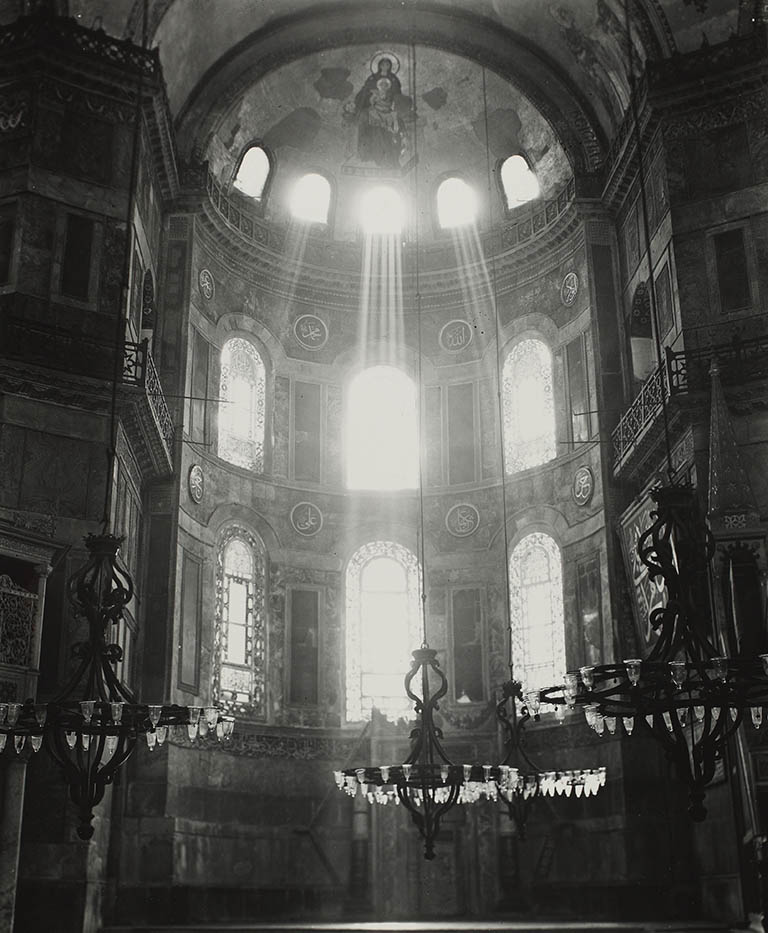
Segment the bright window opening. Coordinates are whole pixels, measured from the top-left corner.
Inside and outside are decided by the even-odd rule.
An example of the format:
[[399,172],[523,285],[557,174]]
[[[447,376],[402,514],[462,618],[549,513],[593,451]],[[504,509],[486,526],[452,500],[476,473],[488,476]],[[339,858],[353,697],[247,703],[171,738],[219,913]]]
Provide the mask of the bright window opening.
[[345,430],[345,446],[347,461],[347,486],[351,489],[384,490],[413,489],[418,486],[418,443],[417,396],[415,384],[405,373],[393,367],[375,366],[361,372],[351,381],[348,391]]
[[217,590],[212,689],[214,701],[228,711],[263,719],[265,712],[265,683],[266,637],[264,583],[266,558],[261,541],[243,529],[231,529],[220,545],[217,556]]
[[552,382],[552,355],[546,344],[537,339],[525,339],[516,344],[507,356],[503,370],[503,398],[505,467],[508,474],[542,464],[556,457],[555,421]]
[[501,181],[508,209],[511,209],[538,197],[540,193],[540,188],[536,175],[532,172],[525,159],[520,155],[512,155],[505,160],[501,167]]
[[452,177],[443,181],[440,185],[437,192],[437,199],[438,221],[441,228],[450,229],[474,223],[477,215],[477,198],[474,191],[462,178]]
[[254,146],[247,151],[240,164],[234,183],[234,187],[241,191],[246,195],[255,199],[261,199],[270,171],[270,162],[265,150],[259,146]]
[[404,205],[400,194],[393,188],[389,186],[377,186],[366,191],[361,198],[360,207],[360,216],[362,227],[367,234],[396,234],[401,232],[404,224]]
[[330,183],[323,175],[316,173],[309,173],[300,178],[296,183],[293,188],[290,200],[290,211],[295,218],[306,222],[323,224],[327,223],[330,204],[331,190]]
[[218,427],[218,453],[221,458],[236,465],[259,472],[263,471],[265,408],[265,368],[258,351],[250,342],[241,338],[231,338],[223,347],[221,357],[220,399]]
[[346,576],[346,719],[351,722],[370,717],[373,705],[392,720],[413,717],[413,707],[404,692],[403,678],[411,663],[411,653],[421,642],[419,606],[419,569],[415,556],[399,544],[386,541],[375,541],[361,547],[350,560]]
[[509,576],[512,649],[515,675],[526,690],[539,689],[560,681],[565,669],[565,635],[562,584],[562,566],[560,550],[553,538],[545,533],[536,532],[526,535],[515,548],[510,557]]

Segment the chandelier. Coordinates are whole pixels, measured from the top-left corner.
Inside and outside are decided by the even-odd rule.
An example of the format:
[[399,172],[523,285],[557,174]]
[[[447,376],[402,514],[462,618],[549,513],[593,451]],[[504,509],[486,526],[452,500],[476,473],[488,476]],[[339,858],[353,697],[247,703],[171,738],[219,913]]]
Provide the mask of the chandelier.
[[[537,722],[540,718],[540,699],[537,691],[528,691],[523,695],[522,683],[513,678],[510,663],[510,679],[502,686],[502,698],[496,709],[497,719],[506,733],[506,754],[499,767],[500,777],[506,772],[513,772],[516,778],[500,788],[499,796],[521,839],[525,839],[527,822],[533,802],[539,796],[589,797],[597,794],[606,783],[607,771],[604,766],[594,769],[570,769],[562,771],[540,771],[525,751],[523,739],[525,723],[532,718]],[[565,707],[557,706],[555,710],[556,718],[562,722]],[[519,714],[517,708],[518,700],[521,704]]]
[[121,537],[106,533],[85,537],[89,560],[68,580],[68,597],[75,619],[87,623],[88,637],[71,648],[76,667],[69,681],[50,702],[0,703],[0,749],[13,748],[18,755],[28,745],[34,753],[45,747],[62,772],[79,818],[76,834],[85,841],[93,836],[93,811],[143,734],[150,750],[165,742],[170,728],[181,728],[190,740],[214,732],[219,741],[231,738],[235,718],[221,715],[217,708],[186,707],[173,704],[147,704],[137,701],[116,675],[115,665],[123,659],[122,646],[109,640],[112,626],[116,626],[133,595],[133,583],[129,573],[117,562]]
[[753,658],[726,657],[714,647],[711,617],[704,602],[708,588],[707,571],[714,552],[714,540],[699,514],[693,487],[687,482],[656,487],[651,494],[657,508],[652,525],[638,538],[638,556],[651,575],[662,579],[667,591],[666,605],[653,609],[648,620],[659,636],[646,659],[630,658],[619,664],[586,666],[565,675],[565,684],[541,691],[541,700],[569,707],[583,707],[587,722],[599,735],[618,733],[620,721],[626,734],[647,731],[662,745],[679,778],[689,787],[689,816],[698,822],[706,817],[705,788],[712,780],[726,744],[748,713],[755,727],[762,725],[764,705],[768,704],[768,654]]

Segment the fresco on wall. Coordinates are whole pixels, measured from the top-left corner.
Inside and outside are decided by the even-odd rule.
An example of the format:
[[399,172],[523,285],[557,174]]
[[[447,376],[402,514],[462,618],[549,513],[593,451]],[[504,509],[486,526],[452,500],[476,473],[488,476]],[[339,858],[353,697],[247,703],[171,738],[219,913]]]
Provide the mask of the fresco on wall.
[[383,170],[401,169],[401,161],[407,152],[409,135],[407,128],[411,118],[411,99],[403,93],[401,81],[398,76],[401,61],[391,52],[377,52],[370,61],[370,73],[352,101],[345,102],[342,113],[345,124],[354,126],[356,130],[355,149],[353,159],[344,164],[346,168],[354,158],[361,163],[371,163]]

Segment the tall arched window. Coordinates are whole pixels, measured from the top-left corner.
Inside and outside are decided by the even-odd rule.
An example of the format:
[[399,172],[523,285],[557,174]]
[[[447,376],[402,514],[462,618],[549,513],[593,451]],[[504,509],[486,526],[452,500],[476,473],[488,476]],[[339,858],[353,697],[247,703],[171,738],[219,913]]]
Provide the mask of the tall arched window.
[[552,537],[545,533],[534,532],[525,536],[514,549],[510,558],[509,574],[512,651],[515,678],[521,681],[525,689],[539,689],[560,681],[565,669],[565,635],[562,584],[562,569],[560,549]]
[[257,349],[248,341],[241,338],[232,338],[222,347],[218,436],[218,453],[221,458],[236,465],[259,472],[264,469],[265,393],[265,368]]
[[258,200],[262,198],[271,168],[269,157],[263,147],[257,145],[249,148],[242,158],[234,182],[234,187],[241,191],[247,196]]
[[412,717],[412,704],[405,695],[403,681],[411,661],[411,653],[422,641],[419,605],[419,567],[415,557],[408,549],[394,542],[378,541],[366,544],[357,551],[348,564],[346,576],[346,717],[348,722],[370,717],[372,705],[393,719]]
[[501,183],[507,208],[512,209],[538,197],[540,192],[538,180],[530,168],[528,163],[522,155],[516,154],[508,157],[502,162],[500,170]]
[[400,370],[390,366],[375,366],[362,371],[349,384],[345,424],[345,445],[347,465],[347,486],[351,489],[388,490],[417,488],[418,482],[418,438],[417,393],[413,380]]
[[535,339],[525,339],[516,344],[506,357],[503,369],[504,450],[506,473],[512,473],[542,464],[556,456],[555,421],[552,381],[552,358],[550,350],[542,341]]
[[212,692],[214,702],[229,712],[258,719],[265,719],[266,643],[265,591],[266,569],[266,554],[262,543],[256,536],[240,528],[231,528],[221,541],[217,552],[216,599]]

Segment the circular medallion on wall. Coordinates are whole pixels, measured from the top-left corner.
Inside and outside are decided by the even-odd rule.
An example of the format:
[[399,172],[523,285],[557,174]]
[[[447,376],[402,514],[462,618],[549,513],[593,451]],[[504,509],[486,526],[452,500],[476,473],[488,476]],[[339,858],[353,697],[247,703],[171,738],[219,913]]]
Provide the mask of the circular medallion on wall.
[[449,533],[456,537],[463,537],[471,535],[478,529],[480,522],[480,516],[478,510],[474,505],[467,503],[458,503],[451,508],[448,512],[445,519],[445,526]]
[[211,300],[215,293],[215,282],[212,274],[206,267],[200,270],[198,278],[200,290],[206,300]]
[[472,328],[469,323],[464,320],[457,319],[449,322],[442,327],[439,334],[439,342],[442,348],[448,352],[456,353],[466,348],[471,342],[473,335]]
[[570,306],[575,302],[579,287],[579,278],[575,272],[570,272],[565,275],[562,282],[560,291],[562,303],[566,306]]
[[325,345],[328,339],[328,330],[324,321],[315,315],[309,314],[304,314],[297,318],[294,324],[294,334],[299,344],[304,348],[308,350],[319,350]]
[[191,499],[196,503],[200,503],[204,494],[204,476],[202,468],[199,464],[194,464],[189,468],[188,479],[188,488]]
[[572,487],[572,495],[575,502],[578,506],[586,506],[590,501],[594,491],[594,477],[590,467],[583,466],[578,468],[574,476]]
[[303,536],[310,537],[316,534],[321,530],[323,523],[323,517],[322,513],[318,507],[312,503],[308,502],[300,502],[292,508],[290,515],[290,521],[295,531]]

